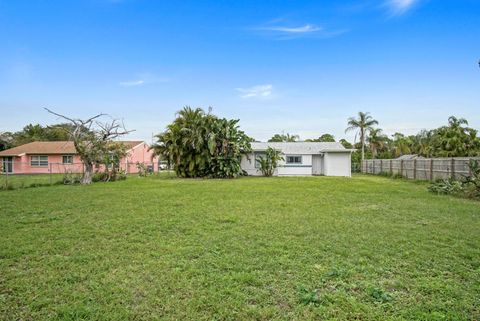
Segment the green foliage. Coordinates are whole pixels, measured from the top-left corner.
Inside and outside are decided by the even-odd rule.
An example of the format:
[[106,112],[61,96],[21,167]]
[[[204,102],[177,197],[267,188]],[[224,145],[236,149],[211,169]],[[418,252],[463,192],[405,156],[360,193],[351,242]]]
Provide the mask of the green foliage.
[[137,171],[139,176],[142,177],[147,177],[148,173],[148,169],[147,165],[143,163],[137,162],[136,165]]
[[210,113],[206,114],[201,108],[193,109],[187,106],[179,112],[177,117],[172,124],[168,125],[166,131],[157,135],[158,141],[152,148],[156,154],[173,166],[176,173],[179,177],[193,178],[197,177],[230,178],[236,177],[242,174],[240,163],[242,155],[251,151],[250,143],[252,139],[239,129],[238,120],[231,120],[218,117]]
[[321,303],[319,291],[318,289],[310,290],[308,289],[304,286],[300,286],[298,290],[299,294],[299,302],[305,305],[310,305],[310,304],[314,305],[318,305]]
[[276,134],[271,138],[267,141],[270,142],[295,142],[299,140],[300,139],[299,135],[292,135],[288,133],[286,134]]
[[122,174],[122,171],[120,167],[120,163],[123,158],[127,156],[127,151],[128,147],[124,144],[120,142],[110,142],[104,146],[104,150],[102,153],[100,165],[103,165],[104,169],[103,181],[114,181],[122,179],[118,176]]
[[368,112],[358,112],[358,118],[350,117],[348,120],[348,126],[345,132],[354,131],[356,132],[356,135],[359,135],[361,146],[361,160],[365,159],[365,149],[366,137],[367,133],[375,128],[372,126],[378,125],[378,121],[372,118]]
[[352,149],[353,147],[353,145],[345,139],[341,139],[339,142],[343,145],[344,148],[348,149]]
[[471,198],[480,199],[480,162],[477,160],[470,160],[469,164],[469,168],[471,175],[466,177],[463,183],[464,190],[466,195]]
[[126,180],[127,176],[125,172],[123,171],[118,171],[115,175],[111,175],[109,172],[97,172],[93,174],[92,178],[92,182],[109,182]]
[[64,174],[62,182],[66,185],[71,185],[80,183],[81,179],[81,174],[73,173],[69,171],[66,171]]
[[390,294],[379,288],[377,288],[373,287],[375,288],[370,288],[368,292],[372,299],[377,302],[384,303],[391,301],[393,297]]
[[[61,123],[48,126],[43,126],[39,124],[28,124],[21,130],[13,133],[9,132],[0,133],[0,150],[6,149],[35,141],[65,141],[70,140],[69,130],[70,132],[73,128],[72,124],[65,123]],[[85,127],[82,131],[88,131]]]
[[428,188],[429,191],[437,194],[454,195],[461,193],[463,189],[462,183],[456,180],[450,179],[442,179],[432,183],[431,184]]
[[480,155],[480,139],[477,130],[467,127],[468,121],[462,118],[458,118],[451,116],[448,120],[448,126],[444,126],[432,131],[430,139],[430,150],[427,152],[437,157],[449,157],[472,156]]
[[335,142],[335,139],[333,135],[327,133],[322,135],[319,138],[315,139],[308,139],[305,141],[310,142]]
[[260,156],[258,160],[257,160],[260,166],[260,170],[264,176],[269,177],[273,175],[275,170],[278,166],[278,164],[280,160],[284,160],[282,156],[281,155],[281,151],[277,150],[273,148],[269,147],[266,151],[264,156]]
[[439,180],[431,184],[428,188],[428,190],[434,193],[440,194],[451,195],[457,195],[480,200],[480,165],[479,161],[475,160],[470,160],[469,164],[469,168],[471,175],[466,177],[461,181],[450,179]]
[[370,129],[367,139],[370,154],[366,153],[366,158],[378,158],[382,159],[395,158],[407,154],[416,154],[427,158],[438,157],[461,157],[476,156],[480,155],[480,138],[477,130],[467,127],[468,121],[462,118],[451,116],[448,120],[448,124],[433,130],[422,130],[418,134],[407,136],[401,133],[397,132],[390,138],[385,135],[381,134],[381,129]]

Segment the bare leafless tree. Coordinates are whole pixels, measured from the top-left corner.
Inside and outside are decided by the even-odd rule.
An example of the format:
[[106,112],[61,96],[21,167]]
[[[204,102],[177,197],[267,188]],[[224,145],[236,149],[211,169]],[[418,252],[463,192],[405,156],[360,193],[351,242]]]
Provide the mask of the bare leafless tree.
[[84,120],[76,118],[72,118],[55,112],[47,108],[44,109],[48,112],[70,122],[72,125],[71,129],[67,129],[70,137],[84,165],[85,169],[81,180],[81,184],[91,184],[95,164],[100,164],[108,152],[108,144],[117,138],[131,133],[134,130],[127,130],[122,122],[113,118],[107,121],[102,122],[101,118],[110,117],[106,114],[101,113]]

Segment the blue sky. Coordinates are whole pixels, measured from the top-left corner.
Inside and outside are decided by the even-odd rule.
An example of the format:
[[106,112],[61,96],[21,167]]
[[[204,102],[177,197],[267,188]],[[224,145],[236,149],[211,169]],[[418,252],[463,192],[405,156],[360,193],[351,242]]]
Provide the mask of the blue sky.
[[129,137],[150,140],[152,133],[159,133],[174,117],[174,113],[185,105],[205,107],[211,106],[217,115],[241,120],[241,128],[257,139],[264,140],[282,131],[310,138],[326,132],[353,140],[353,134],[345,135],[346,119],[360,111],[370,111],[388,135],[400,130],[408,134],[442,125],[451,114],[467,118],[472,127],[480,129],[480,0],[440,0],[258,1],[156,1],[152,0],[14,1],[0,0],[0,131],[21,129],[26,123],[50,124],[59,120],[43,110],[44,106],[72,116],[85,117],[101,112],[123,119],[128,127],[137,130]]

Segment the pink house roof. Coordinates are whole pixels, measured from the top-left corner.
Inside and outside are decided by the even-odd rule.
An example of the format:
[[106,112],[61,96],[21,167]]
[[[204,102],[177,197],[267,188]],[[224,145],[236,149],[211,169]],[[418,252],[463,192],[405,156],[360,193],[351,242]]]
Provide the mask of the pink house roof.
[[[25,154],[75,154],[77,153],[75,148],[73,142],[69,141],[36,141],[5,150],[0,152],[0,157],[5,156],[19,156]],[[129,150],[143,143],[143,141],[119,141],[119,143],[125,144]]]

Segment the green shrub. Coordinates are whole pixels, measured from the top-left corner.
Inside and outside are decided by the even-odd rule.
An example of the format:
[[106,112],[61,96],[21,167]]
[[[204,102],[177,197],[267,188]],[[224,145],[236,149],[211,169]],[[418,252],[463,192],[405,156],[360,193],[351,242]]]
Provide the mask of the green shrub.
[[479,161],[475,160],[470,160],[469,165],[470,173],[471,171],[471,176],[465,178],[463,185],[466,196],[470,198],[480,199],[480,165]]
[[117,181],[124,180],[128,177],[124,171],[119,171],[117,172],[99,172],[95,173],[92,177],[92,182],[100,182]]
[[62,181],[63,184],[67,185],[71,185],[80,183],[81,179],[81,175],[66,171],[64,174]]
[[268,147],[268,148],[265,153],[265,157],[260,156],[258,160],[257,160],[260,166],[260,170],[264,176],[265,176],[269,177],[273,175],[277,167],[280,160],[284,160],[282,156],[281,155],[281,151],[279,150],[275,150],[274,148]]
[[452,195],[461,194],[459,193],[463,192],[463,187],[461,182],[451,179],[441,179],[443,180],[438,180],[432,183],[431,184],[428,188],[429,191],[437,194]]
[[465,177],[462,181],[458,181],[450,179],[439,180],[433,183],[429,186],[428,190],[434,193],[441,194],[456,195],[460,195],[469,198],[476,199],[480,200],[480,164],[478,160],[470,160],[469,165],[468,164],[471,174],[472,175]]
[[136,165],[139,177],[145,177],[149,174],[147,165],[143,163],[137,162]]

